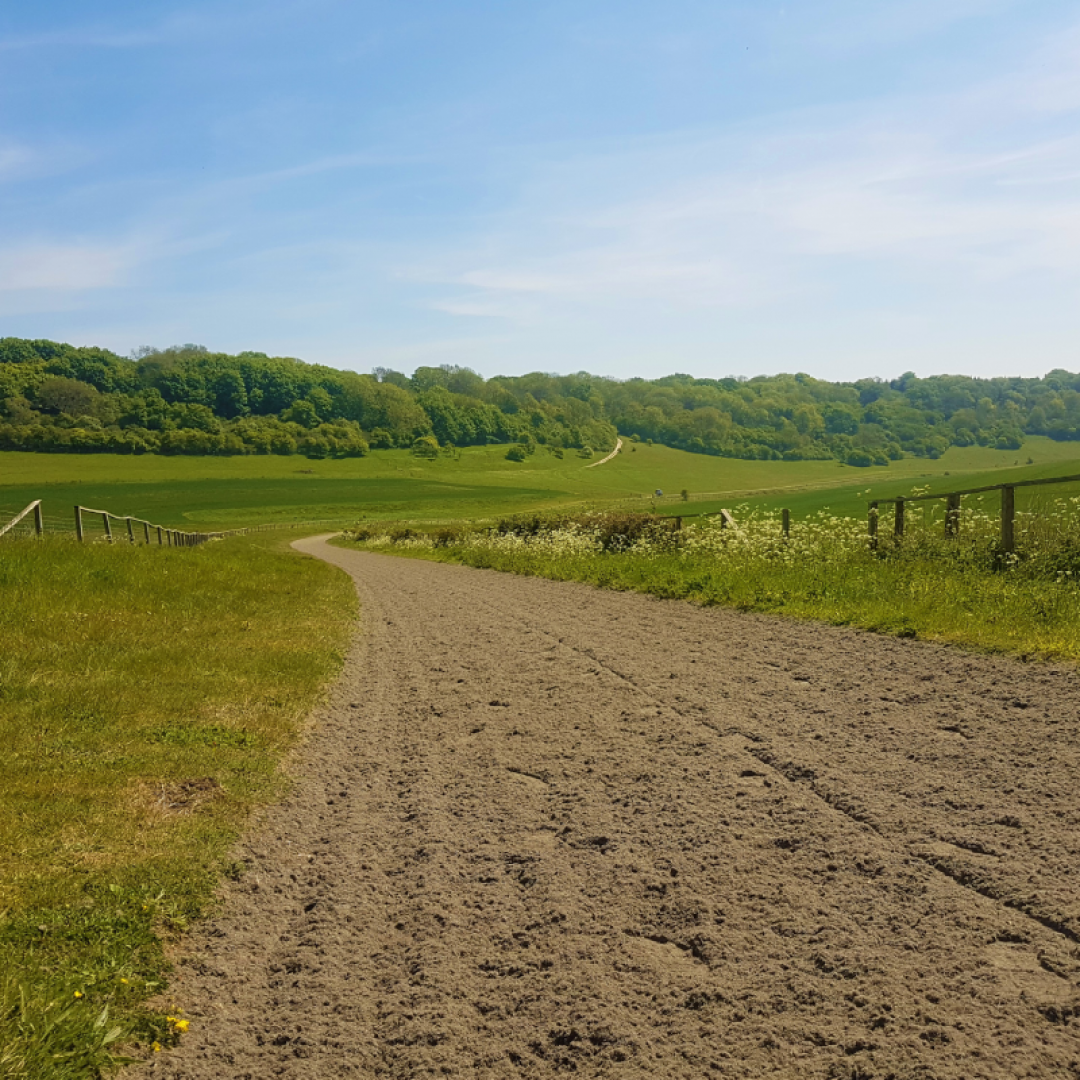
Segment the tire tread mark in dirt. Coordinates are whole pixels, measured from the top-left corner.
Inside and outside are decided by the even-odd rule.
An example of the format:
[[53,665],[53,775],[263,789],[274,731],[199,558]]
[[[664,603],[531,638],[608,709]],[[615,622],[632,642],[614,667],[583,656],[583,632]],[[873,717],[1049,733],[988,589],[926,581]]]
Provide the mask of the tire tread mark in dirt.
[[[1080,936],[1060,920],[1037,911],[1023,901],[1009,896],[989,882],[981,880],[965,869],[951,866],[947,860],[915,850],[910,850],[910,854],[953,881],[958,885],[1019,912],[1048,929],[1073,942],[1080,943]],[[825,803],[859,823],[864,824],[880,835],[881,831],[857,811],[853,812],[832,794],[818,790],[814,770],[802,767],[792,762],[779,763],[768,750],[748,749],[749,753],[793,783],[803,784]]]
[[[892,652],[900,651],[908,654],[929,653],[928,663],[933,667],[939,665],[943,654],[955,664],[959,655],[966,669],[974,669],[984,665],[996,676],[987,680],[992,687],[1017,674],[1021,674],[1025,682],[1033,675],[1054,690],[1050,676],[1041,673],[1036,665],[1018,664],[1013,661],[997,659],[977,662],[974,658],[963,658],[962,654],[919,643],[898,643],[891,640],[871,637],[867,640],[865,635],[847,632],[846,636],[853,636],[861,642],[865,641],[868,649]],[[1069,940],[1080,940],[1080,910],[1069,917],[1057,912],[1045,902],[1031,902],[1017,896],[1016,881],[1011,887],[1004,881],[998,885],[987,885],[981,894],[1021,911],[1055,932],[1062,928]],[[831,779],[826,789],[819,781],[811,785],[815,792],[831,806],[881,833],[884,822],[871,810],[867,809],[865,801],[847,791],[842,783],[835,784]],[[1080,741],[1076,720],[1080,710],[1075,676],[1067,672],[1051,671],[1050,675],[1060,677],[1069,696],[1064,705],[1063,717],[1072,717],[1074,740],[1069,748],[1076,758],[1075,747]],[[982,705],[995,698],[1009,706],[1026,710],[1030,707],[1031,689],[1026,688],[1021,695],[1007,690],[991,694],[983,691]],[[898,689],[894,692],[880,694],[880,700],[891,706],[928,703],[933,697],[923,693],[902,692]],[[812,676],[805,671],[797,670],[805,662],[792,663],[765,659],[765,664],[780,672],[793,672],[797,683],[808,684]],[[774,740],[761,732],[760,726],[756,732],[747,731],[744,725],[724,728],[726,732],[738,731],[746,740],[767,746]],[[965,742],[972,743],[975,737],[954,719],[943,725],[939,719],[936,730],[955,734]],[[906,850],[941,871],[940,859],[928,859],[918,850],[914,842],[907,842]],[[747,746],[748,751],[763,761],[762,752],[771,756],[773,761],[765,763],[775,766],[781,760],[770,751],[759,751]],[[620,675],[619,666],[601,658],[592,649],[586,649],[597,663],[604,663]],[[972,876],[970,870],[965,869],[949,874],[959,885],[967,886],[961,878]],[[1080,814],[1074,804],[1074,844],[1080,846],[1080,834],[1076,833],[1075,825],[1080,822]],[[793,763],[786,779],[793,780],[803,779],[796,774],[803,768]],[[1049,842],[1058,844],[1058,826],[1051,829]],[[893,837],[893,842],[897,842],[897,850],[904,850],[903,837]],[[977,851],[977,846],[969,846],[961,841],[954,846]],[[678,712],[689,715],[674,701],[669,707]],[[840,633],[833,627],[822,627],[822,633]],[[1068,903],[1069,890],[1065,889],[1060,903]],[[955,697],[955,693],[947,690],[943,700],[947,701]],[[1009,814],[999,815],[1003,822],[1015,820]],[[711,719],[703,721],[707,725],[720,730]],[[988,876],[984,870],[978,877],[985,882]],[[789,636],[795,636],[799,631],[781,631]],[[923,679],[934,679],[934,675],[921,675]],[[756,621],[766,621],[763,616]],[[895,826],[889,832],[895,834]],[[852,781],[859,780],[852,775]]]
[[[969,889],[980,896],[1017,911],[1048,929],[1073,942],[1080,943],[1080,936],[1059,919],[1034,910],[1031,905],[1005,894],[991,883],[983,881],[961,868],[955,868],[944,859],[893,845],[898,852],[910,853],[963,888]],[[800,766],[793,762],[781,762],[769,749],[745,747],[745,752],[759,761],[787,782],[803,785],[831,809],[883,837],[881,831],[866,811],[852,806],[848,800],[834,792],[820,790],[813,769]],[[540,627],[533,627],[539,632],[554,639],[560,645],[577,651],[618,679],[630,685],[652,704],[664,704],[653,697],[632,677],[608,662],[593,649],[577,647]],[[723,728],[724,735],[739,735],[751,742],[762,742],[763,737],[738,727]],[[689,720],[694,720],[676,705],[671,705],[672,710]],[[705,726],[716,729],[706,722],[699,721]],[[947,730],[959,730],[950,726]]]

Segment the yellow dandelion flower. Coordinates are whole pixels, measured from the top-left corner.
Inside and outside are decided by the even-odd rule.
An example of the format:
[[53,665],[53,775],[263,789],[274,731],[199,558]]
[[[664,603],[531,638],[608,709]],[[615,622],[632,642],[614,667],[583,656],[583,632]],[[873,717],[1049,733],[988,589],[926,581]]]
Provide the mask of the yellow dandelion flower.
[[159,1042],[156,1041],[152,1043],[152,1051],[155,1053],[159,1053],[162,1048]]
[[121,977],[120,982],[123,984],[128,984],[129,982],[128,978]]
[[74,997],[77,999],[81,998],[84,996],[82,992],[77,990],[74,993]]
[[174,1028],[177,1032],[184,1033],[188,1031],[190,1021],[183,1019],[174,1022]]

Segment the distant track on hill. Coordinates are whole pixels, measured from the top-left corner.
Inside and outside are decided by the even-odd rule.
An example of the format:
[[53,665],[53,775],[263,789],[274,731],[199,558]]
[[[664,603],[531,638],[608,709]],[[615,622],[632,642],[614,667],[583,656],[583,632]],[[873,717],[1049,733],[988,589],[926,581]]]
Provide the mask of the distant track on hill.
[[593,468],[603,464],[613,459],[620,451],[622,446],[622,442],[621,438],[617,438],[617,442],[613,451],[599,461],[598,461],[584,467],[587,468]]
[[563,583],[335,548],[314,537],[293,546],[342,568],[356,581],[363,619],[345,669],[296,760],[297,788],[237,854],[250,868],[229,890],[221,916],[187,942],[169,997],[192,1021],[179,1049],[157,1054],[142,1075],[173,1080],[456,1075],[482,1078],[784,1076],[1063,1077],[1080,1057],[1080,911],[1074,885],[1080,874],[1080,678],[1074,669],[973,655],[930,644]]

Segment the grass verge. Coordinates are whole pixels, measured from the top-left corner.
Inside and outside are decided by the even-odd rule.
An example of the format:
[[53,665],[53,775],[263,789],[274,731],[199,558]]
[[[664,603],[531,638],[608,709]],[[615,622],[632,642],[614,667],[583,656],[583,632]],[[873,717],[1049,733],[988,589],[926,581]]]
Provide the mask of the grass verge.
[[281,796],[288,784],[279,764],[300,735],[303,721],[325,683],[339,670],[355,613],[355,595],[347,578],[328,566],[288,551],[289,534],[261,533],[185,549],[77,543],[60,538],[5,542],[0,547],[0,704],[4,734],[0,747],[0,1078],[94,1078],[128,1053],[181,1038],[186,1023],[154,1014],[143,1003],[163,988],[168,973],[163,943],[207,908],[222,874],[243,871],[226,863],[231,846],[252,809]]
[[723,530],[716,521],[673,531],[671,520],[640,515],[599,515],[576,519],[517,519],[487,531],[445,530],[424,534],[405,528],[378,533],[372,525],[355,533],[367,548],[521,574],[584,582],[605,588],[640,591],[664,597],[799,617],[1024,656],[1080,661],[1080,500],[1060,500],[1052,514],[1018,518],[1020,554],[1003,559],[996,550],[996,523],[990,513],[967,515],[962,538],[945,540],[938,529],[912,526],[901,545],[884,538],[878,551],[869,550],[863,522],[822,514],[795,524],[789,539],[782,538],[778,514],[739,515],[739,530]]

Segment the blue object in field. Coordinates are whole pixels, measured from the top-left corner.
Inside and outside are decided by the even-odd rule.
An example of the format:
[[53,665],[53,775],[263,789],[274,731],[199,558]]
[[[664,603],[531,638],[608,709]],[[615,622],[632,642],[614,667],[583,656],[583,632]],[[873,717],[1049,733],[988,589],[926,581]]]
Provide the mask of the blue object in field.
[[663,495],[663,491],[659,489],[656,489],[654,493],[656,497],[662,497]]

